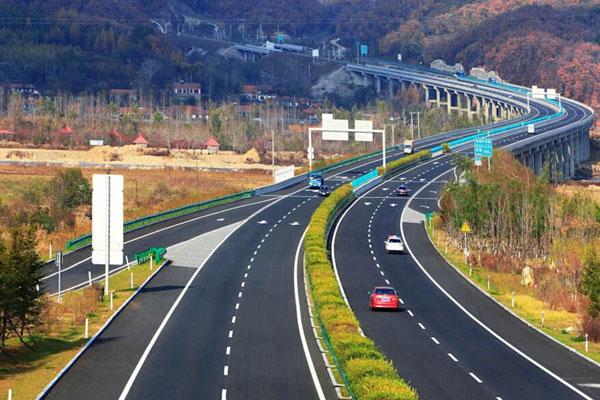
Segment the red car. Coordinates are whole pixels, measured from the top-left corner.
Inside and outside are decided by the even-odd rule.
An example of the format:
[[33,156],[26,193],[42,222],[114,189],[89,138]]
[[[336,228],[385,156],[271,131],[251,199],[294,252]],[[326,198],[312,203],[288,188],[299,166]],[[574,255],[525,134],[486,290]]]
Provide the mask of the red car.
[[400,305],[399,298],[394,288],[390,287],[375,287],[370,295],[369,306],[371,310],[380,309],[391,309],[398,310]]

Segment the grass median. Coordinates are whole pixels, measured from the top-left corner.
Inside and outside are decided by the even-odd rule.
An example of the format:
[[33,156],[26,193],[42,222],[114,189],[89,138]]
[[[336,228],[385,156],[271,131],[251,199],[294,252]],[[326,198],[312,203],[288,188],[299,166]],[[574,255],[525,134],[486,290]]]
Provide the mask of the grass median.
[[418,400],[417,392],[398,376],[392,364],[377,348],[372,340],[360,334],[359,323],[352,311],[346,304],[342,296],[327,250],[327,234],[332,218],[342,205],[353,196],[351,185],[346,184],[335,191],[317,208],[310,221],[305,241],[305,258],[308,280],[317,318],[323,328],[322,334],[330,346],[340,372],[344,377],[354,398],[361,400]]
[[[110,277],[110,286],[113,292],[113,310],[110,309],[110,299],[106,296],[102,298],[102,285],[96,283],[83,289],[64,294],[61,303],[57,303],[56,297],[46,299],[46,304],[42,319],[43,324],[33,332],[33,340],[26,340],[27,345],[14,341],[10,344],[9,353],[12,358],[0,353],[0,398],[5,398],[10,388],[14,400],[34,399],[54,377],[58,374],[86,343],[89,339],[84,339],[85,319],[89,319],[89,337],[93,336],[125,301],[130,298],[143,282],[157,269],[155,265],[152,271],[148,262],[140,265],[131,266],[131,270],[125,269]],[[131,288],[131,274],[133,274],[133,288]]]

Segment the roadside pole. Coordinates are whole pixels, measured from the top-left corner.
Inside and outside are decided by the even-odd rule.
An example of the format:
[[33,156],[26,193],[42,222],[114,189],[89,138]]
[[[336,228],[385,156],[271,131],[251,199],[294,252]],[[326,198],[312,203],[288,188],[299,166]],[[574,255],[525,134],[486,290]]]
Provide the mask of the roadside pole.
[[62,251],[56,251],[55,263],[58,269],[58,303],[62,303],[62,297],[61,292],[62,294],[61,285],[61,276],[62,268],[63,256]]

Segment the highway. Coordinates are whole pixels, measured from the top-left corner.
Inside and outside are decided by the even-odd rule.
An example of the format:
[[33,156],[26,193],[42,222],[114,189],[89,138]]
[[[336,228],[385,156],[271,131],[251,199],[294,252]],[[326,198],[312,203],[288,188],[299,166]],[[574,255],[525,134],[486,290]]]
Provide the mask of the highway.
[[[432,160],[399,175],[375,188],[356,200],[340,219],[336,227],[332,243],[334,261],[350,305],[357,316],[366,335],[372,338],[391,360],[401,376],[409,381],[418,391],[422,399],[508,398],[551,399],[591,398],[600,396],[600,391],[594,385],[600,382],[600,369],[539,334],[502,309],[469,284],[446,263],[430,244],[423,227],[415,217],[418,213],[434,211],[443,186],[454,177],[449,157],[443,156]],[[397,289],[403,302],[403,310],[399,313],[371,312],[368,307],[368,292],[376,285],[391,285]],[[391,234],[402,234],[404,240],[413,250],[415,258],[408,254],[386,254],[382,242]],[[510,338],[508,345],[471,318],[437,286],[436,281],[443,289],[451,291],[472,314],[494,328],[501,338]],[[408,197],[396,197],[393,190],[403,181],[413,194],[407,210]],[[567,114],[562,123],[581,119],[581,109],[567,105]],[[496,140],[496,144],[507,145],[522,137],[519,133]],[[525,354],[533,355],[533,362],[512,349],[513,343]],[[423,272],[422,267],[439,279],[434,282]],[[553,377],[544,367],[557,374]],[[403,214],[404,218],[401,230],[400,219]]]
[[[207,237],[221,231],[223,240],[211,239],[214,248],[204,261],[166,266],[57,383],[46,397],[57,399],[99,398],[143,399],[164,398],[279,399],[334,398],[333,391],[306,322],[306,305],[295,294],[295,284],[303,285],[302,278],[294,268],[296,251],[312,214],[321,199],[302,182],[275,193],[243,200],[144,228],[126,235],[125,253],[129,256],[153,246],[169,247],[192,240],[208,241]],[[393,361],[401,376],[410,380],[425,398],[519,398],[516,390],[528,390],[523,380],[507,388],[501,386],[512,379],[531,378],[531,389],[522,393],[541,393],[571,396],[573,392],[537,370],[481,329],[420,274],[412,257],[400,256],[412,274],[407,278],[391,265],[398,259],[379,254],[381,246],[368,247],[370,233],[379,237],[371,243],[383,243],[382,236],[399,230],[399,219],[407,201],[388,197],[402,177],[414,191],[451,169],[449,156],[444,156],[423,162],[377,188],[355,203],[340,222],[334,244],[334,253],[348,298],[364,329]],[[368,289],[387,280],[399,288],[413,316],[406,312],[398,314],[365,312]],[[89,270],[96,279],[103,273],[103,266],[91,266],[88,246],[65,257],[64,288],[86,284]],[[368,172],[380,164],[380,155],[324,174],[328,184],[335,187]],[[566,104],[567,113],[560,119],[540,124],[540,131],[571,123],[579,117],[577,107]],[[419,142],[418,148],[436,146],[452,138],[473,134],[474,129],[446,134]],[[435,207],[439,190],[446,179],[443,175],[435,185],[438,192],[414,201],[418,210]],[[497,144],[506,144],[527,138],[524,128],[497,135]],[[46,265],[46,291],[56,293],[56,278],[54,265]],[[548,105],[534,104],[531,114],[524,119],[555,113]],[[486,368],[481,360],[498,356],[502,362]],[[388,154],[388,161],[403,156],[397,150]],[[468,343],[481,339],[483,347]],[[308,345],[304,345],[303,330],[308,338]],[[409,286],[404,296],[402,284]],[[304,326],[296,324],[297,315]]]

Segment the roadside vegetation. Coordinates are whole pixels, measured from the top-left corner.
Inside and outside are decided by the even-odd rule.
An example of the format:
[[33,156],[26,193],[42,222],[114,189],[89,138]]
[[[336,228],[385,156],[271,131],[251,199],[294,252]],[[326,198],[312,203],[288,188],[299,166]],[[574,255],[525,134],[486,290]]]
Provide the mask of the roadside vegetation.
[[[548,183],[546,176],[537,177],[506,152],[499,150],[494,153],[491,172],[486,167],[476,168],[469,159],[458,156],[455,159],[459,180],[449,184],[441,199],[442,212],[432,218],[433,239],[439,250],[449,258],[451,262],[480,286],[525,319],[559,340],[581,351],[585,351],[585,334],[592,342],[600,342],[600,203],[584,191],[572,190],[565,192]],[[590,344],[588,356],[600,361],[600,344]],[[465,234],[460,230],[466,221],[472,232]],[[463,253],[465,243],[469,251],[467,257]]]
[[374,342],[360,333],[359,323],[350,308],[346,305],[339,288],[328,254],[326,244],[328,227],[335,212],[353,195],[351,185],[347,184],[334,191],[317,209],[311,219],[305,241],[305,260],[308,279],[318,319],[323,327],[323,334],[330,343],[338,365],[349,384],[349,388],[357,400],[414,400],[418,398],[416,391],[398,376],[392,364],[377,348]]
[[[21,342],[16,334],[7,337],[0,355],[0,395],[3,399],[10,388],[15,399],[34,399],[41,391],[88,341],[84,336],[86,317],[89,322],[89,337],[93,336],[114,313],[157,268],[156,264],[152,271],[148,262],[124,270],[110,277],[110,286],[113,292],[113,309],[111,310],[109,296],[102,296],[104,285],[96,283],[80,290],[63,294],[61,303],[57,303],[57,298],[39,294],[25,326],[27,334]],[[3,290],[0,295],[0,303],[8,299]],[[133,287],[130,286],[131,273],[133,277]],[[0,275],[5,268],[0,264]],[[35,286],[28,285],[34,292]]]
[[[91,231],[91,175],[105,172],[97,169],[66,169],[46,167],[1,166],[0,171],[0,185],[4,188],[0,192],[0,228],[7,229],[26,223],[36,227],[37,245],[38,254],[46,258],[49,254],[49,246],[52,245],[53,252],[64,248],[66,241]],[[119,170],[114,173],[125,175],[125,219],[129,220],[189,204],[254,188],[273,182],[270,172],[254,170],[235,172],[216,172],[162,169],[155,170]]]

